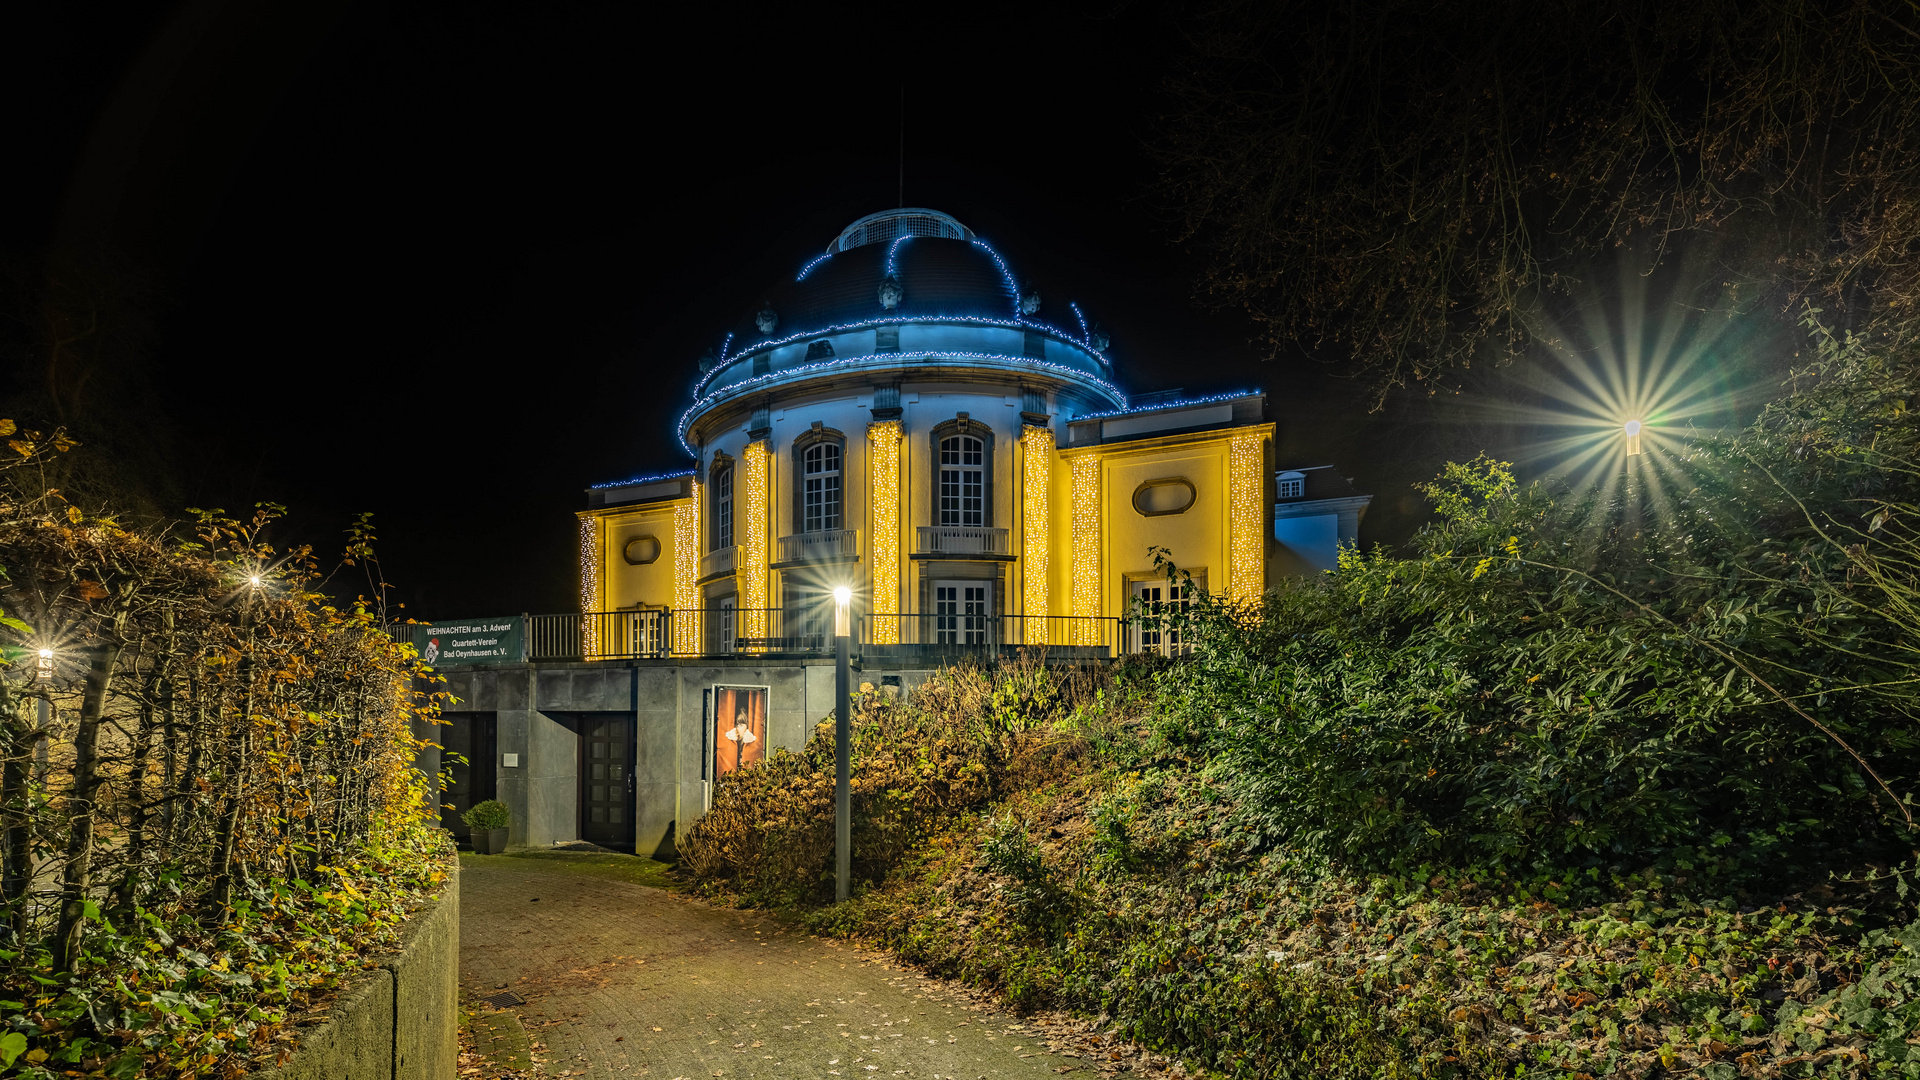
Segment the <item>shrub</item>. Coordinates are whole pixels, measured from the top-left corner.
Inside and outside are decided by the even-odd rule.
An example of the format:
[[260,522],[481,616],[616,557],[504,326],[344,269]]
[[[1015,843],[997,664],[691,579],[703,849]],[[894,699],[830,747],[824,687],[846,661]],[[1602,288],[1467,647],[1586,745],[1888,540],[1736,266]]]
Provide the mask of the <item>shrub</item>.
[[[131,530],[18,480],[30,471],[0,467],[0,670],[0,908],[9,942],[0,955],[0,1065],[37,1080],[63,1075],[238,1075],[285,1056],[295,1038],[290,1016],[326,996],[391,938],[408,905],[436,889],[446,873],[444,835],[426,825],[434,792],[415,768],[413,722],[433,719],[435,702],[413,688],[423,671],[409,647],[395,643],[364,604],[343,612],[314,591],[316,567],[309,551],[276,552],[263,539],[279,508],[263,505],[248,522],[200,512],[190,540]],[[60,438],[21,433],[13,466],[62,449]],[[36,666],[41,647],[53,653],[46,676]],[[37,723],[43,701],[53,722]]]
[[[1078,771],[1087,759],[1091,718],[1103,715],[1110,676],[1100,669],[1050,669],[1041,650],[1030,650],[1016,662],[994,668],[962,667],[941,672],[902,702],[863,688],[853,719],[853,875],[856,882],[876,882],[946,824],[1009,793]],[[784,751],[721,778],[711,810],[690,829],[680,847],[681,864],[711,891],[726,889],[758,904],[829,900],[833,895],[835,754],[832,720],[826,720],[798,754]]]
[[502,802],[490,799],[477,803],[462,815],[462,821],[472,829],[481,830],[490,830],[508,828],[510,824],[510,809]]

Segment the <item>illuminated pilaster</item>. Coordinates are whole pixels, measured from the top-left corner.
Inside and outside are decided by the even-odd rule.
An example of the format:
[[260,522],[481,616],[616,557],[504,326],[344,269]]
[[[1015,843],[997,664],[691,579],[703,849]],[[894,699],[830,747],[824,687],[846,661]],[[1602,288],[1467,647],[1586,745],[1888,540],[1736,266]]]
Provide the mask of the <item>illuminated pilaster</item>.
[[742,453],[740,489],[736,497],[742,497],[742,522],[737,569],[740,615],[739,637],[760,639],[767,636],[766,618],[769,565],[768,534],[769,493],[768,488],[770,454],[765,441],[757,440],[748,444]]
[[[602,560],[599,518],[592,514],[580,514],[579,518],[580,568],[580,597],[583,616],[598,611],[600,606],[600,571]],[[597,620],[583,617],[581,630],[583,654],[589,657],[597,654]]]
[[[898,420],[882,420],[868,426],[868,475],[870,519],[870,611],[875,614],[892,614],[900,611],[899,544],[901,527],[900,498],[902,426]],[[898,644],[898,619],[873,619],[872,640],[874,644]]]
[[1051,644],[1049,614],[1049,553],[1051,541],[1049,507],[1051,464],[1055,446],[1052,430],[1042,427],[1028,427],[1022,436],[1023,462],[1022,553],[1024,641],[1029,644]]
[[[1096,455],[1086,454],[1073,459],[1071,508],[1072,518],[1072,587],[1071,606],[1073,615],[1085,620],[1101,615],[1101,592],[1102,576],[1100,522],[1103,509],[1101,501],[1101,461]],[[1073,644],[1100,645],[1102,637],[1092,623],[1075,621]]]
[[674,508],[674,583],[673,648],[676,653],[697,654],[702,651],[701,598],[698,583],[702,540],[701,513],[703,502],[703,486],[696,480],[691,485],[691,498]]
[[1264,493],[1266,431],[1237,432],[1231,439],[1229,450],[1229,575],[1228,598],[1235,602],[1250,603],[1258,600],[1264,592],[1266,527],[1267,516]]

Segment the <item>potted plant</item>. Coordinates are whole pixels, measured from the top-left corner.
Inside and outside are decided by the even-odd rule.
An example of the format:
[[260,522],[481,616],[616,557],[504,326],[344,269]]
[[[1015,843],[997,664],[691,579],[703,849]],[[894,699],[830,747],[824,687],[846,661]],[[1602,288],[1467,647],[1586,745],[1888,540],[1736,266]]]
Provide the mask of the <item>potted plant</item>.
[[476,804],[462,815],[462,820],[470,827],[473,851],[482,854],[495,854],[504,852],[507,846],[510,811],[505,804],[497,800],[486,800]]

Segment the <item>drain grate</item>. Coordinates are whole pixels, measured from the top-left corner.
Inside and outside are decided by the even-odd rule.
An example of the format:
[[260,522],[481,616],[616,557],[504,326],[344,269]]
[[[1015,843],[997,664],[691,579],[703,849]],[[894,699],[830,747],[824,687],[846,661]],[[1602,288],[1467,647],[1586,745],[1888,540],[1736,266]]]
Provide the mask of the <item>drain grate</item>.
[[481,999],[481,1000],[498,1008],[504,1008],[526,1004],[526,999],[512,991],[503,991]]

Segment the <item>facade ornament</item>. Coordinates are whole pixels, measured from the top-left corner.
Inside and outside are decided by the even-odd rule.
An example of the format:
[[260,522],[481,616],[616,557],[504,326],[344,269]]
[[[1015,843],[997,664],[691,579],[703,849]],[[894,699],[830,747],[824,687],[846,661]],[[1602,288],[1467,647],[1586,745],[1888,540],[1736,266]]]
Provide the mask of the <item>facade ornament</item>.
[[1109,338],[1103,328],[1096,326],[1090,334],[1089,343],[1095,352],[1105,352],[1110,343]]
[[1032,315],[1037,313],[1041,306],[1042,299],[1037,289],[1029,288],[1020,296],[1019,306],[1023,315]]
[[884,309],[891,311],[897,308],[904,296],[904,289],[897,276],[889,273],[880,285],[878,292],[878,299]]
[[717,363],[717,357],[713,349],[707,348],[701,355],[699,362],[699,368],[700,372],[705,373],[711,370]]
[[770,304],[765,304],[756,316],[755,323],[760,332],[764,334],[772,334],[779,324],[779,316],[772,308]]

